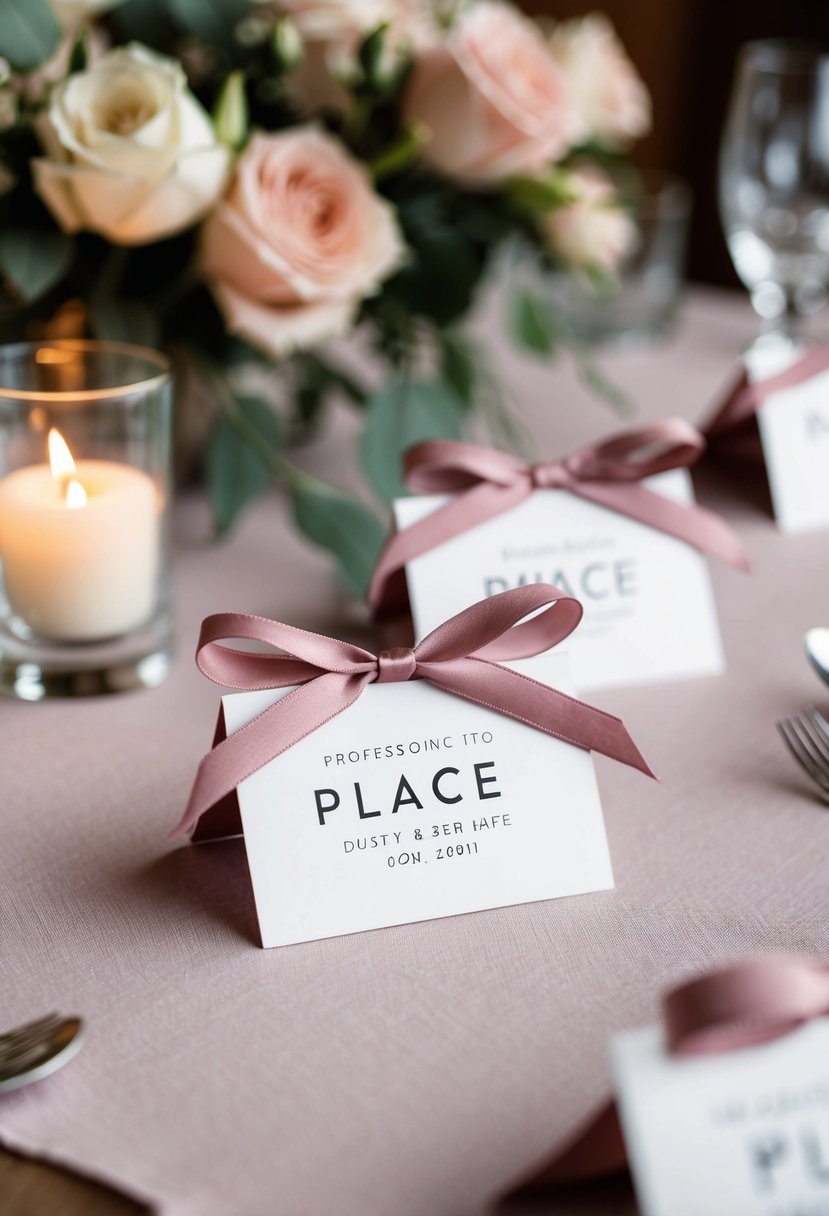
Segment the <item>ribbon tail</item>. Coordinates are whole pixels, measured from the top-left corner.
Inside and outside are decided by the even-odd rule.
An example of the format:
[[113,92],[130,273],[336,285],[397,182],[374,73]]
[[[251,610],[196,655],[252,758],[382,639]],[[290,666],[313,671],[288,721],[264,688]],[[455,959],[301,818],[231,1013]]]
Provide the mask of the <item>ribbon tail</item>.
[[507,485],[484,482],[451,498],[447,503],[416,523],[390,536],[380,554],[369,585],[368,600],[376,618],[407,608],[408,598],[404,570],[409,562],[483,523],[515,507],[532,493],[532,486],[528,479],[519,479]]
[[184,815],[170,836],[175,837],[191,829],[204,813],[229,794],[243,781],[300,740],[346,709],[358,698],[374,673],[345,674],[329,672],[295,688],[248,723],[217,744],[201,761]]
[[496,1203],[495,1212],[500,1212],[507,1201],[531,1193],[539,1188],[552,1187],[610,1176],[627,1170],[628,1166],[625,1144],[616,1106],[613,1101],[609,1101],[594,1113],[570,1139],[528,1170],[526,1174],[514,1181]]
[[651,777],[655,776],[620,719],[599,709],[528,677],[483,659],[466,658],[452,661],[419,663],[418,670],[430,682],[450,693],[505,715],[581,749],[595,751],[636,769]]
[[750,569],[749,557],[740,538],[725,520],[695,503],[682,504],[637,484],[586,482],[569,487],[574,494],[670,535],[707,554],[745,571]]

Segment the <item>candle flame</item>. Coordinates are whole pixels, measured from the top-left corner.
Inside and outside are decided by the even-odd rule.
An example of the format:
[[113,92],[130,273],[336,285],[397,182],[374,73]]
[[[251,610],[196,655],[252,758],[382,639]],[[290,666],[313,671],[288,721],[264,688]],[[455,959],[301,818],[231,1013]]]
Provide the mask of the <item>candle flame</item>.
[[74,509],[84,506],[88,500],[84,486],[74,477],[76,466],[70,450],[63,437],[56,428],[51,428],[48,435],[49,460],[52,474],[60,486],[67,508]]
[[67,508],[72,509],[82,507],[87,504],[88,498],[85,489],[81,483],[74,479],[67,482],[65,493],[65,501]]
[[48,435],[48,444],[49,460],[53,477],[58,481],[66,482],[76,470],[76,466],[70,450],[63,437],[57,429],[51,428]]

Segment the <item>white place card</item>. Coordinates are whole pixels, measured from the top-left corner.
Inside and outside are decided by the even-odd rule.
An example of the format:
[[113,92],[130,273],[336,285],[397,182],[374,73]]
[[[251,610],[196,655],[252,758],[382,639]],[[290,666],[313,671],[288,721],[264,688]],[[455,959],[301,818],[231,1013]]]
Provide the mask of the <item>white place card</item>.
[[[263,946],[277,946],[501,906],[612,888],[613,879],[591,754],[499,714],[420,682],[370,684],[356,703],[270,762],[238,787],[238,797]],[[285,689],[229,695],[222,699],[227,732],[235,731],[290,690]],[[561,689],[567,680],[566,657],[552,654],[507,665]]]
[[829,1018],[809,1023],[769,1044],[701,1057],[677,1058],[666,1054],[660,1029],[650,1028],[617,1036],[610,1045],[619,1112],[642,1216],[827,1216],[829,1212]]
[[[704,558],[691,546],[649,526],[561,490],[538,490],[520,505],[415,559],[406,569],[416,641],[463,608],[493,594],[526,583],[550,582],[579,599],[585,608],[582,623],[564,645],[570,655],[573,683],[578,691],[721,673],[725,666],[710,578]],[[642,482],[648,488],[680,503],[694,501],[690,477],[681,469],[661,473]],[[398,499],[393,506],[397,528],[405,529],[447,502],[444,495]]]
[[[757,411],[757,419],[776,521],[781,531],[791,533],[829,528],[829,369],[800,383],[774,393],[765,400]],[[783,371],[795,361],[799,351],[759,348],[746,354],[746,367],[750,380],[756,382]]]

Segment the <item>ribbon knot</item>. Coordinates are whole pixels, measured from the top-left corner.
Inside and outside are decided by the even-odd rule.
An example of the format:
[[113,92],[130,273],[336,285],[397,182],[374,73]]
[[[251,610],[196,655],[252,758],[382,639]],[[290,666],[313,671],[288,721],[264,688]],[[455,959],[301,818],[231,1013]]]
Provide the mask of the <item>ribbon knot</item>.
[[[497,663],[542,653],[568,637],[582,616],[581,603],[552,586],[539,584],[512,589],[471,606],[442,624],[413,648],[388,649],[376,656],[355,645],[259,617],[232,613],[216,614],[203,621],[195,660],[203,674],[223,687],[244,690],[290,689],[244,726],[219,741],[200,763],[187,808],[176,832],[191,829],[205,812],[213,811],[245,779],[353,704],[371,683],[424,680],[441,690],[503,715],[579,748],[597,751],[654,776],[620,719]],[[241,650],[222,643],[239,639],[266,644],[282,653]]]
[[417,661],[414,649],[407,647],[396,647],[378,652],[378,666],[377,683],[405,682],[412,678],[417,668]]
[[539,489],[568,489],[572,487],[574,479],[564,460],[535,465],[530,468],[530,473],[533,487]]
[[407,450],[404,460],[406,485],[419,493],[452,494],[453,498],[411,526],[392,536],[382,551],[372,577],[368,598],[377,617],[408,607],[405,568],[410,561],[519,506],[538,489],[560,489],[663,532],[741,568],[748,569],[747,556],[739,539],[723,519],[693,503],[679,503],[640,484],[644,479],[667,470],[691,466],[703,452],[706,440],[682,419],[669,419],[582,448],[563,458],[531,466],[511,454],[450,440],[428,440]]

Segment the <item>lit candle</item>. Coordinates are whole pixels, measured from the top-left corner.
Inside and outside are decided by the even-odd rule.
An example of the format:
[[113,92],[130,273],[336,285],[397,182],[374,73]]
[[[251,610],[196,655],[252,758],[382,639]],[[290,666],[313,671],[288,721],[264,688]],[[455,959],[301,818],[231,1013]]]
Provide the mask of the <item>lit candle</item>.
[[19,468],[0,480],[0,549],[6,593],[13,611],[37,634],[45,638],[71,642],[86,642],[123,634],[147,621],[155,610],[161,554],[159,494],[152,479],[140,469],[108,460],[74,460],[61,434],[53,428],[48,437],[49,463]]

